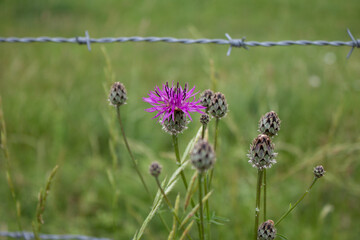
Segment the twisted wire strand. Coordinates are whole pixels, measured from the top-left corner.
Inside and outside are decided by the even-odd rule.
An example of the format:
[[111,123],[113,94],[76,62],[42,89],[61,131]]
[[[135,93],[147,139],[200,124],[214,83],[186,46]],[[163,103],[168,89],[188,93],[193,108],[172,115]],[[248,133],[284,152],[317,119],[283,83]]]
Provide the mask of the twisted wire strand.
[[[246,46],[253,47],[261,46],[263,47],[284,46],[299,45],[303,46],[307,45],[324,46],[345,46],[354,47],[354,41],[329,41],[319,40],[315,41],[303,40],[289,40],[273,42],[274,41],[266,41],[262,42],[256,41],[246,41],[246,42],[241,39],[233,39],[229,40],[223,39],[180,39],[169,37],[142,37],[134,36],[132,37],[122,37],[114,38],[110,37],[104,38],[90,38],[89,41],[91,43],[99,43],[132,42],[164,42],[171,43],[194,44],[214,44],[231,45],[236,48],[237,43],[236,45],[235,41],[243,41],[242,44]],[[0,42],[5,43],[25,43],[42,42],[65,43],[71,43],[86,44],[86,38],[82,37],[69,38],[57,37],[23,37],[25,38],[11,37],[6,38],[4,37],[0,37]]]
[[245,41],[245,38],[239,39],[232,39],[228,34],[224,34],[228,39],[194,39],[166,37],[142,37],[138,36],[126,37],[120,37],[90,38],[87,30],[85,33],[85,37],[75,37],[71,38],[57,37],[49,37],[45,36],[39,37],[25,37],[21,38],[15,37],[0,37],[0,43],[25,43],[42,42],[65,43],[69,43],[86,44],[90,52],[91,49],[91,43],[112,43],[135,42],[163,42],[170,43],[193,44],[213,44],[230,45],[227,54],[229,57],[232,47],[243,48],[248,49],[248,47],[263,47],[286,46],[294,46],[292,45],[307,46],[311,45],[316,46],[332,46],[336,47],[345,46],[351,47],[348,57],[350,56],[354,48],[360,48],[360,40],[354,38],[349,29],[347,29],[348,34],[352,41],[332,41],[318,40],[314,41],[306,40],[296,40],[274,41],[265,41],[261,42],[257,41]]
[[[65,235],[45,234],[41,234],[38,236],[42,239],[47,240],[110,240],[112,239],[104,238],[99,238],[87,236],[77,235]],[[6,237],[18,239],[23,239],[28,240],[33,239],[35,238],[33,233],[31,232],[0,232],[0,237]]]

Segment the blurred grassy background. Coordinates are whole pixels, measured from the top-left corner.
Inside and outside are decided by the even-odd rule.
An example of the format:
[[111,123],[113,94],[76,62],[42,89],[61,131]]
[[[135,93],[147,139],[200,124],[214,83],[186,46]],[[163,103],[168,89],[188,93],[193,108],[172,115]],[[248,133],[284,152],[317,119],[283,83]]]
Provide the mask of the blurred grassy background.
[[[153,182],[146,169],[152,160],[159,160],[169,175],[175,167],[170,136],[162,131],[160,125],[143,109],[149,106],[141,100],[157,84],[173,80],[194,85],[200,90],[211,87],[211,67],[213,63],[217,82],[216,90],[225,92],[231,113],[220,124],[220,144],[211,207],[219,215],[230,220],[225,225],[213,227],[213,239],[249,239],[252,232],[256,177],[256,172],[247,162],[246,154],[250,143],[257,134],[257,123],[262,114],[271,110],[277,111],[282,121],[281,132],[275,140],[279,161],[268,173],[268,216],[275,220],[302,194],[312,179],[312,167],[322,163],[327,171],[326,177],[317,183],[310,195],[301,204],[279,227],[277,231],[292,239],[356,239],[360,234],[360,184],[359,154],[360,150],[359,126],[360,112],[360,55],[356,48],[350,60],[346,60],[347,47],[288,47],[233,49],[231,56],[226,58],[227,46],[153,43],[93,44],[91,53],[83,46],[72,44],[34,43],[30,44],[0,44],[0,89],[7,126],[12,168],[16,187],[22,206],[22,223],[30,231],[36,208],[38,192],[55,164],[61,165],[45,210],[43,232],[85,234],[129,240],[149,212],[150,205],[140,182],[131,167],[130,160],[121,140],[113,109],[107,103],[107,92],[113,79],[126,85],[129,97],[128,104],[122,108],[127,133],[148,183]],[[155,36],[224,38],[226,32],[236,39],[246,36],[247,40],[274,41],[291,39],[328,40],[349,40],[345,29],[350,27],[355,37],[359,37],[360,4],[358,0],[338,1],[284,1],[280,0],[270,1],[128,1],[11,1],[1,0],[0,5],[0,36],[61,36],[66,37],[83,36],[86,29],[91,37],[144,36]],[[0,210],[0,230],[17,231],[15,211],[5,176],[3,159],[1,165],[0,192],[2,199]],[[143,239],[165,239],[167,235],[158,218],[154,218]],[[182,151],[201,124],[194,120],[179,140]],[[112,157],[109,142],[115,146],[117,158]],[[171,198],[175,198],[175,192],[184,190],[179,183]],[[109,182],[108,174],[114,175],[114,185]],[[155,192],[155,182],[150,188]]]

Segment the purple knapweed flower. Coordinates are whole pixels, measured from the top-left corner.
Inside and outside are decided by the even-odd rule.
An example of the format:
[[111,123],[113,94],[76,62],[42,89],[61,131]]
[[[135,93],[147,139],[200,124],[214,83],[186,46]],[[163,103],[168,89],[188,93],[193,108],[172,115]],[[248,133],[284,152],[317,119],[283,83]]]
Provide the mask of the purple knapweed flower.
[[197,112],[203,114],[205,113],[200,110],[207,108],[199,105],[200,101],[201,100],[195,101],[195,96],[198,92],[194,93],[195,85],[190,91],[186,82],[183,90],[178,81],[175,87],[173,82],[170,88],[168,82],[165,83],[167,84],[163,84],[163,88],[161,90],[157,85],[154,90],[155,91],[150,91],[148,98],[143,98],[144,101],[151,104],[153,107],[146,109],[147,112],[159,112],[152,118],[158,118],[159,116],[163,124],[165,120],[174,120],[174,116],[176,111],[181,111],[187,115],[191,121],[190,112]]

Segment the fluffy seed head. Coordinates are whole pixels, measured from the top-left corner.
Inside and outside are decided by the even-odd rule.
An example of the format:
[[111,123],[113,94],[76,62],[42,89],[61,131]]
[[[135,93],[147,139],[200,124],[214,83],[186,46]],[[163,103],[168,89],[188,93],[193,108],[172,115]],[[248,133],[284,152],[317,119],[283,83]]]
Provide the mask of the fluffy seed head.
[[200,119],[200,123],[203,125],[207,125],[209,123],[210,119],[209,115],[208,114],[205,114],[201,115]]
[[127,93],[125,87],[122,83],[118,82],[115,82],[112,86],[110,90],[109,99],[110,103],[114,106],[119,106],[125,104],[127,99]]
[[265,168],[269,168],[274,164],[276,163],[275,156],[276,158],[277,153],[274,152],[274,146],[271,141],[270,137],[264,134],[260,134],[259,136],[254,139],[252,145],[251,143],[250,148],[248,156],[250,160],[248,162],[253,165],[252,166],[257,168],[261,170]]
[[323,167],[324,166],[320,165],[315,167],[313,173],[314,171],[314,176],[317,178],[322,178],[320,177],[324,176],[325,172],[326,172]]
[[200,102],[202,106],[206,107],[206,112],[208,112],[212,101],[212,97],[214,96],[214,92],[212,90],[208,89],[204,91],[200,96]]
[[186,126],[188,122],[186,118],[185,113],[181,111],[175,111],[174,114],[174,120],[171,118],[169,118],[163,121],[160,121],[162,124],[165,131],[173,135],[176,135],[183,132],[187,127],[188,126]]
[[228,107],[224,94],[218,92],[213,95],[211,103],[209,110],[209,112],[213,117],[217,118],[221,118],[225,116],[228,110]]
[[157,177],[161,174],[162,167],[158,162],[155,162],[151,163],[151,164],[149,168],[149,171],[152,176]]
[[257,234],[257,239],[260,240],[272,240],[275,238],[276,234],[276,229],[272,220],[266,220],[268,221],[264,222],[259,226]]
[[191,160],[191,162],[196,169],[200,172],[203,172],[209,169],[214,166],[215,160],[215,153],[211,145],[206,141],[202,139],[199,139],[195,145],[192,151],[190,156]]
[[271,111],[262,116],[259,122],[259,132],[262,132],[260,133],[265,134],[271,137],[277,134],[280,129],[281,120],[280,120],[278,116],[274,111]]

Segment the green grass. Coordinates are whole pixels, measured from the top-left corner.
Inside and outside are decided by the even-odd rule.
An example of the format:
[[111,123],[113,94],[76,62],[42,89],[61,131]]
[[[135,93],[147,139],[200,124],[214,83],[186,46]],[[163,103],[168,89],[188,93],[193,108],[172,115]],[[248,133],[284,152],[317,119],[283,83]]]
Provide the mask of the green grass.
[[[43,233],[61,233],[86,234],[117,239],[129,239],[141,225],[150,210],[151,205],[133,169],[116,123],[115,110],[107,104],[107,92],[112,82],[103,50],[107,53],[115,80],[123,82],[128,89],[129,103],[121,108],[128,138],[151,190],[155,193],[157,185],[147,173],[148,165],[154,160],[160,161],[168,175],[176,169],[170,137],[144,109],[148,105],[141,100],[157,84],[172,80],[186,82],[200,90],[211,87],[210,61],[214,61],[217,89],[227,96],[230,112],[220,124],[219,152],[213,184],[215,190],[210,199],[211,208],[220,216],[230,220],[224,225],[212,227],[212,239],[250,239],[252,232],[255,200],[256,171],[247,162],[246,154],[252,140],[257,134],[257,123],[262,114],[270,110],[277,111],[282,121],[281,131],[275,140],[279,161],[268,173],[268,216],[275,220],[302,194],[312,180],[312,167],[322,163],[328,174],[316,184],[310,194],[278,228],[278,232],[292,239],[356,239],[360,234],[360,208],[358,203],[360,196],[360,129],[358,124],[360,117],[360,54],[357,48],[350,59],[346,61],[347,48],[298,46],[269,48],[233,49],[230,57],[226,57],[227,46],[154,43],[93,44],[89,53],[85,45],[44,43],[26,44],[0,44],[0,89],[7,128],[14,184],[22,206],[22,223],[25,230],[30,230],[37,206],[37,195],[56,163],[60,167],[52,186],[43,217],[45,222],[42,228]],[[156,36],[225,38],[226,31],[234,38],[246,36],[247,40],[272,41],[291,39],[328,40],[349,40],[345,28],[350,28],[355,37],[360,38],[359,18],[360,6],[357,0],[341,1],[199,1],[107,1],[0,1],[0,36],[83,36],[86,29],[92,37],[119,36]],[[0,210],[0,230],[17,231],[16,213],[5,175],[5,164],[1,156],[0,192],[2,203]],[[164,239],[168,236],[157,217],[153,219],[146,231],[144,239]],[[180,150],[184,151],[186,145],[201,125],[195,120],[180,138]],[[185,198],[182,186],[179,182],[170,196],[173,202],[179,190]],[[312,87],[310,79],[320,79],[320,86]],[[336,57],[333,64],[325,63],[326,56]],[[110,143],[114,144],[116,157],[110,151]],[[186,171],[189,178],[193,172],[189,167]],[[109,181],[109,173],[114,179],[113,185]],[[171,221],[171,214],[163,214]],[[213,121],[210,126],[213,137]]]

